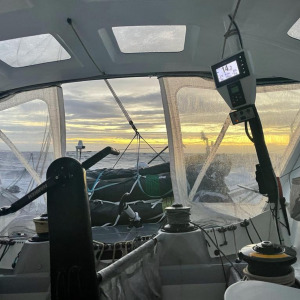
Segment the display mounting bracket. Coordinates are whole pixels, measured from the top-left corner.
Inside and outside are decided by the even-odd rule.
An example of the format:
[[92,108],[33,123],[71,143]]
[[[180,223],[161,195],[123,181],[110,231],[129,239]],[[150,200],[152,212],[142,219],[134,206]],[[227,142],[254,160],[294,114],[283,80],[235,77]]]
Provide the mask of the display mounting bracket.
[[249,106],[245,107],[236,111],[234,111],[229,114],[233,125],[235,125],[239,123],[245,122],[251,119],[253,119],[255,118],[255,114],[253,106]]

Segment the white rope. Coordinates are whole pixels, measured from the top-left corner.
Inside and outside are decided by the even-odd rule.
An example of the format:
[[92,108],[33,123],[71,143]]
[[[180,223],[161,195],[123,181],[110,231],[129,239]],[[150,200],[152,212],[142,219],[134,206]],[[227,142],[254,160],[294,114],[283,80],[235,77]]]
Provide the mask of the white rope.
[[130,191],[129,194],[131,194],[139,180],[139,177],[142,175],[138,175],[136,181],[134,182]]
[[152,202],[151,209],[155,208],[155,206],[161,203],[162,203],[162,199],[158,199],[158,200],[153,203]]
[[112,226],[116,226],[120,218],[120,215],[118,215],[115,222]]
[[243,272],[248,280],[255,280],[273,283],[289,286],[290,286],[294,285],[295,281],[295,274],[294,270],[289,273],[289,274],[282,276],[270,277],[254,275],[255,274],[250,273],[247,266],[243,271]]

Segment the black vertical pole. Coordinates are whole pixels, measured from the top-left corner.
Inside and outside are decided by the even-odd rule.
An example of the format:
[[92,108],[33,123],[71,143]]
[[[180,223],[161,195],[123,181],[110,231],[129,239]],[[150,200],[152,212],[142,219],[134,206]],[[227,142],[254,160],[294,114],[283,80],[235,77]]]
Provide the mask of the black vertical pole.
[[274,204],[275,208],[274,209],[275,213],[274,217],[275,217],[276,226],[279,242],[282,245],[282,241],[279,226],[278,215],[279,193],[277,180],[271,161],[266,144],[264,139],[264,135],[262,125],[258,114],[255,106],[253,104],[253,109],[255,114],[255,118],[249,120],[249,122],[252,134],[253,140],[255,146],[263,181],[264,187],[268,195],[269,202]]
[[263,177],[269,200],[271,203],[278,204],[279,198],[277,181],[270,158],[266,144],[264,139],[264,135],[262,125],[258,114],[255,105],[253,108],[255,114],[255,118],[249,120],[249,122],[253,138],[253,141],[255,146],[258,159],[261,169]]
[[85,171],[79,162],[71,158],[60,158],[52,163],[48,169],[47,174],[47,178],[59,178],[60,183],[54,188],[49,191],[47,200],[48,214],[50,246],[51,300],[94,300],[99,299],[98,287],[97,283],[92,239],[90,215],[85,177]]

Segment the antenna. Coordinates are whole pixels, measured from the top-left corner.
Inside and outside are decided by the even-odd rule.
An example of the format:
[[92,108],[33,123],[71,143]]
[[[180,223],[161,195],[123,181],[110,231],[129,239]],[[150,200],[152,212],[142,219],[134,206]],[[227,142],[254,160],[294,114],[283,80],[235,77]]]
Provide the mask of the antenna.
[[[81,159],[82,149],[85,149],[85,145],[84,147],[83,142],[84,141],[80,140],[79,139],[78,144],[76,147],[76,159],[80,161]],[[79,156],[78,158],[78,154],[79,152]]]

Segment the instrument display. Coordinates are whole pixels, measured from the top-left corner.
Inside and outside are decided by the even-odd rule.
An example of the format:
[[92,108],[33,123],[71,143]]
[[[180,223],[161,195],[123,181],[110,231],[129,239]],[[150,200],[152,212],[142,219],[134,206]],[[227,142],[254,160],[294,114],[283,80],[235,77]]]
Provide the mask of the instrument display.
[[[255,103],[256,93],[256,77],[255,77],[253,64],[250,52],[244,49],[236,53],[211,66],[211,70],[216,87],[217,90],[232,110],[239,110]],[[235,117],[233,121],[234,125],[247,119],[242,116],[239,120]]]
[[235,59],[234,61],[221,67],[216,69],[216,73],[218,78],[218,81],[221,82],[225,80],[229,79],[236,76],[240,74],[240,73],[237,62]]
[[241,52],[237,54],[222,61],[217,64],[216,64],[211,67],[214,79],[215,79],[216,87],[218,88],[229,84],[249,76],[250,75],[248,66],[246,58],[244,52]]

